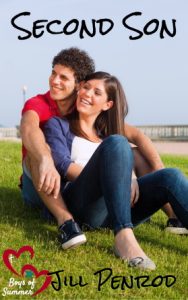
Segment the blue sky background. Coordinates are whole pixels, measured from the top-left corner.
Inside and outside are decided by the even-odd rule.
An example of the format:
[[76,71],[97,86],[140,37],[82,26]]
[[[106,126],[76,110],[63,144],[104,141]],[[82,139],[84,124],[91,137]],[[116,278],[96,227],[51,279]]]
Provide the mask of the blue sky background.
[[[81,0],[1,0],[0,5],[0,38],[1,42],[0,51],[0,71],[1,95],[0,124],[8,127],[19,124],[21,109],[23,105],[22,86],[27,85],[26,97],[28,98],[40,93],[46,92],[48,88],[48,80],[51,70],[51,62],[54,55],[64,48],[76,46],[86,50],[95,60],[97,70],[102,70],[110,72],[118,77],[124,86],[130,108],[128,118],[129,123],[137,125],[158,124],[188,124],[188,2],[184,0],[157,0],[153,1],[145,0],[97,0],[93,1]],[[12,17],[24,11],[31,12],[31,15],[17,20],[17,24],[31,31],[33,22],[40,19],[46,19],[50,21],[57,19],[62,21],[62,26],[57,26],[59,31],[70,19],[86,20],[89,28],[91,28],[91,19],[110,18],[114,23],[114,28],[106,36],[100,36],[97,29],[96,37],[91,38],[87,36],[83,39],[79,39],[79,31],[69,36],[63,34],[51,35],[47,31],[38,39],[32,37],[26,40],[18,40],[18,35],[23,33],[13,28],[10,22]],[[142,16],[133,17],[128,21],[130,25],[141,30],[148,21],[155,18],[159,20],[166,19],[170,31],[172,27],[172,19],[176,19],[177,34],[174,38],[167,36],[163,39],[159,39],[159,31],[152,35],[133,41],[128,36],[137,34],[125,28],[122,24],[122,19],[127,15],[136,11],[142,12]]]

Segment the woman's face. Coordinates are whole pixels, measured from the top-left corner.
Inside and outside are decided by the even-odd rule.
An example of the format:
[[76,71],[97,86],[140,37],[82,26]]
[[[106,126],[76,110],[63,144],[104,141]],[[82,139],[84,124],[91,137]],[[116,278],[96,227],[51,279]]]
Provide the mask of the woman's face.
[[109,100],[105,89],[105,84],[103,80],[95,79],[82,83],[79,90],[76,104],[78,112],[88,116],[93,116],[97,117],[101,112],[107,110],[111,108],[113,104],[113,101]]

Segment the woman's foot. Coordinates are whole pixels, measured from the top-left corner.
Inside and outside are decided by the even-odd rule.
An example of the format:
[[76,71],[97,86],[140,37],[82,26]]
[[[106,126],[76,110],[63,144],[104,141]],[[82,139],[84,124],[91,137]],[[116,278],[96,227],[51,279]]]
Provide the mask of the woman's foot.
[[128,265],[132,267],[137,267],[143,269],[147,269],[154,270],[156,267],[153,261],[149,259],[142,249],[139,245],[137,241],[131,228],[126,228],[121,230],[116,234],[115,239],[115,246],[114,251],[116,255],[117,256],[128,262]]
[[131,228],[125,228],[123,229],[122,229],[116,234],[115,239],[115,247],[118,252],[122,258],[124,257],[127,259],[131,259],[135,257],[141,257],[146,258],[147,256],[142,249],[138,243]]

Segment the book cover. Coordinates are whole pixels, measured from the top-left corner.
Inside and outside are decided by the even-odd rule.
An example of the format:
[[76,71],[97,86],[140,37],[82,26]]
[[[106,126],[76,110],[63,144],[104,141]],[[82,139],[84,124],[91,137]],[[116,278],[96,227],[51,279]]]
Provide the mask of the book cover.
[[[0,123],[1,127],[12,128],[20,124],[21,112],[26,100],[36,95],[46,93],[50,87],[48,81],[52,68],[52,59],[60,50],[72,47],[77,47],[87,52],[94,59],[97,71],[106,71],[116,76],[123,85],[129,106],[129,111],[126,121],[133,126],[177,126],[182,125],[180,136],[186,134],[187,122],[188,30],[187,17],[188,5],[185,0],[150,1],[98,0],[93,1],[79,0],[46,0],[36,1],[10,0],[1,2],[0,9],[1,66],[0,70],[1,86],[1,98]],[[33,296],[39,299],[177,299],[185,299],[188,293],[187,284],[188,280],[187,273],[188,266],[186,237],[167,234],[164,230],[167,218],[160,210],[149,223],[144,224],[135,229],[135,234],[142,246],[155,261],[158,268],[154,272],[140,271],[129,268],[113,254],[113,234],[110,230],[86,231],[88,243],[70,251],[63,251],[57,243],[57,224],[44,222],[36,211],[29,210],[24,206],[18,185],[21,172],[21,142],[1,141],[0,207],[1,221],[1,262],[0,299],[28,299]],[[188,176],[186,150],[183,150],[184,157],[164,157],[167,166],[179,167]]]

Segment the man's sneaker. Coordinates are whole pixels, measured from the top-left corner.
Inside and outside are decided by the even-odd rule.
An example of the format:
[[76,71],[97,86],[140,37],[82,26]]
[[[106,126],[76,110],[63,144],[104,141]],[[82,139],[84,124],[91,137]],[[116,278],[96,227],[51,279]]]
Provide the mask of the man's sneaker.
[[179,220],[174,218],[170,218],[169,220],[168,218],[166,229],[164,229],[168,232],[181,235],[181,234],[183,235],[184,234],[188,234],[188,228],[187,230]]
[[79,226],[76,222],[71,219],[67,221],[59,227],[59,234],[58,238],[60,243],[61,243],[63,250],[75,247],[86,242],[86,237],[81,230]]

